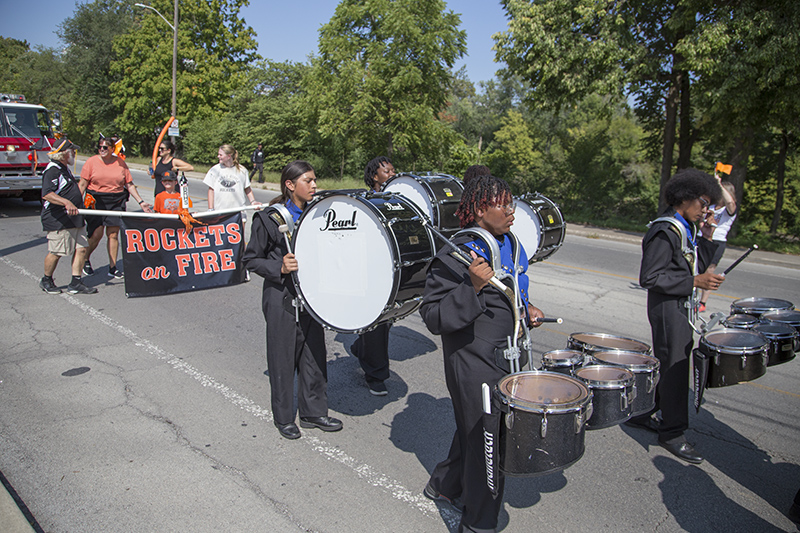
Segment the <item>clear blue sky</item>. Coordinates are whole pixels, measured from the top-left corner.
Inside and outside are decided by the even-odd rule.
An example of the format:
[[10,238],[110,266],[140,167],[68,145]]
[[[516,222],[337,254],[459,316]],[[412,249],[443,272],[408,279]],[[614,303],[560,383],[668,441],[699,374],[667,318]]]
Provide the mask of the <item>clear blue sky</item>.
[[[318,29],[331,18],[338,2],[334,0],[251,0],[251,5],[242,11],[242,15],[250,26],[256,31],[260,54],[268,60],[304,62],[309,54],[317,53]],[[502,9],[496,0],[447,0],[448,9],[461,14],[461,28],[467,32],[468,54],[456,64],[456,69],[466,65],[469,79],[474,82],[492,79],[499,65],[493,62],[494,56],[492,34],[506,30],[506,20]],[[61,46],[55,31],[62,21],[73,15],[75,5],[84,1],[74,2],[70,0],[37,0],[32,4],[18,0],[0,0],[0,35],[27,41],[34,47],[38,45],[53,47]],[[171,21],[171,12],[162,14]]]

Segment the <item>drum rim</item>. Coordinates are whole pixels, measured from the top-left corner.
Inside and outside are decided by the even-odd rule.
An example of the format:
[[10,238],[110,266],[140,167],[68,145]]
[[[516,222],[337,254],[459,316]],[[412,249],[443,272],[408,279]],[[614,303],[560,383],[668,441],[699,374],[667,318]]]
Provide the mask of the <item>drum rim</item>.
[[[325,191],[324,194],[314,198],[306,207],[295,225],[295,232],[290,242],[291,252],[295,254],[298,233],[305,218],[317,204],[333,196],[345,196],[357,200],[378,217],[378,221],[383,227],[391,232],[392,240],[391,253],[396,272],[397,266],[400,262],[400,253],[397,236],[392,226],[387,223],[388,219],[384,215],[372,202],[368,201],[369,198],[379,198],[385,202],[398,198],[403,202],[418,216],[424,216],[413,202],[396,193],[388,193],[363,190],[344,189]],[[297,277],[292,275],[292,282],[298,297],[301,301],[306,311],[325,328],[342,333],[361,333],[372,329],[386,320],[381,320],[390,302],[394,302],[398,292],[400,283],[399,276],[394,275],[388,299],[383,304],[382,311],[378,317],[369,324],[355,329],[348,329],[334,326],[322,317],[310,306]],[[435,254],[434,238],[428,226],[424,225],[431,247],[430,262]],[[419,306],[412,308],[406,316],[414,313]]]
[[[736,356],[747,355],[755,355],[768,349],[769,342],[767,338],[759,332],[748,329],[734,328],[723,328],[710,331],[701,336],[699,343],[700,347],[706,346],[715,352],[724,355],[732,355]],[[724,333],[737,334],[749,334],[758,336],[764,341],[763,345],[752,347],[735,347],[720,345],[709,343],[707,338],[709,335],[724,334]]]
[[[585,410],[591,404],[593,397],[591,389],[580,380],[557,372],[530,370],[507,375],[500,379],[495,386],[495,390],[501,401],[511,408],[516,408],[528,412],[536,413],[559,414],[572,413]],[[582,389],[583,394],[573,401],[562,404],[547,404],[535,403],[519,398],[515,398],[507,396],[500,389],[500,384],[507,379],[521,375],[546,375],[551,376],[555,379],[566,379],[576,384]]]
[[635,373],[643,373],[660,370],[660,361],[655,356],[641,352],[636,352],[625,350],[602,350],[591,354],[589,358],[597,359],[596,355],[605,353],[614,354],[627,354],[647,358],[647,363],[637,364],[620,363],[604,360],[598,360],[598,363],[591,363],[595,364],[615,366],[620,366],[628,369]]
[[[462,193],[464,189],[463,183],[458,179],[450,175],[422,176],[409,173],[401,173],[391,177],[384,183],[381,189],[383,192],[400,195],[400,193],[386,190],[390,183],[404,177],[410,177],[424,188],[428,194],[428,198],[433,209],[434,220],[429,221],[437,228],[442,229],[450,229],[442,225],[442,218],[443,214],[441,208],[443,202],[437,199],[436,195],[428,182],[440,180],[454,182],[459,186]],[[409,200],[409,203],[414,203]]]
[[[560,225],[548,226],[547,229],[561,229],[558,243],[556,244],[545,246],[544,241],[545,226],[544,221],[541,215],[537,210],[533,212],[539,218],[537,246],[535,250],[525,250],[529,254],[528,261],[529,265],[547,259],[554,253],[563,246],[566,234],[566,221],[564,217],[563,212],[558,204],[546,196],[538,192],[528,192],[520,196],[513,197],[515,201],[524,203],[531,207],[530,198],[540,198],[545,200],[554,209],[558,212],[561,220]],[[518,240],[523,241],[515,231]],[[512,225],[512,233],[514,229]]]
[[[626,351],[638,353],[642,353],[646,355],[652,355],[652,346],[642,341],[635,339],[618,335],[605,333],[587,332],[578,332],[570,334],[568,338],[568,342],[575,342],[582,343],[588,346],[607,349],[595,350],[596,351]],[[612,347],[607,347],[585,343],[574,338],[578,335],[586,335],[597,336],[601,338],[612,338],[621,339],[634,342],[645,346],[649,349],[645,352],[637,352],[634,350],[622,350]]]
[[[774,311],[789,310],[794,310],[795,308],[794,304],[790,301],[779,298],[765,297],[748,297],[744,298],[738,299],[731,303],[731,309],[733,313],[735,308],[746,309],[751,309],[759,315]],[[742,304],[751,302],[755,304],[760,300],[769,300],[777,302],[782,302],[788,305],[790,307],[766,307],[760,306],[742,307]]]
[[[773,339],[778,340],[789,339],[793,339],[799,335],[796,329],[786,323],[780,322],[762,322],[755,325],[752,329],[767,338],[768,340]],[[771,332],[767,333],[758,328],[769,327],[779,327],[785,330],[785,332]]]
[[[565,348],[567,349],[561,349],[551,350],[542,354],[542,364],[545,365],[547,360],[552,364],[550,365],[556,367],[567,366],[574,366],[574,363],[581,364],[585,359],[585,354],[581,351]],[[559,353],[562,352],[574,353],[576,357],[570,358],[549,359],[547,356],[554,353]]]
[[[626,389],[632,387],[635,382],[635,376],[633,372],[625,368],[619,367],[612,365],[588,365],[576,370],[575,373],[575,377],[586,383],[588,387],[600,389]],[[619,380],[596,380],[580,377],[580,373],[585,370],[588,371],[593,368],[608,368],[622,372],[626,372],[629,376]]]

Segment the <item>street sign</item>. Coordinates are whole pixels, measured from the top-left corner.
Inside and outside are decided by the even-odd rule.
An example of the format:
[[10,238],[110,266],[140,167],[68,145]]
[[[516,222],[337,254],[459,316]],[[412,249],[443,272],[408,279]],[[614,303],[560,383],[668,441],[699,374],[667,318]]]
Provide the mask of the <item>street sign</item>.
[[180,135],[179,130],[179,126],[178,119],[175,119],[171,124],[168,130],[168,135],[171,136],[178,136]]

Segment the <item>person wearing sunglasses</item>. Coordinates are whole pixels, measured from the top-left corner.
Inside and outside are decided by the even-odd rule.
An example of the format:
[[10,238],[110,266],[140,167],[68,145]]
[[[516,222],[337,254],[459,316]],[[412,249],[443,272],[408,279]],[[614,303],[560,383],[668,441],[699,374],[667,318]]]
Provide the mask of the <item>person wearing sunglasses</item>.
[[[659,445],[680,459],[693,464],[700,464],[704,459],[686,439],[685,433],[689,425],[689,385],[690,357],[693,344],[693,330],[688,318],[687,302],[693,306],[693,289],[717,290],[725,277],[706,270],[718,246],[712,242],[713,226],[703,225],[699,235],[695,227],[706,215],[710,204],[720,202],[723,193],[713,176],[692,168],[680,171],[668,181],[664,191],[666,201],[669,206],[650,226],[642,242],[642,255],[639,284],[647,291],[647,311],[651,329],[653,352],[660,362],[660,378],[656,392],[656,404],[652,412],[631,419],[625,424],[657,433]],[[662,412],[660,420],[654,417],[658,409]]]
[[171,176],[176,180],[179,172],[188,172],[195,169],[192,165],[175,157],[176,147],[174,143],[168,139],[164,139],[161,143],[158,150],[159,158],[153,171],[152,177],[156,182],[155,186],[154,197],[165,190],[162,180],[165,176]]
[[[81,186],[86,192],[87,207],[93,203],[96,210],[125,211],[129,195],[134,198],[145,212],[153,213],[152,206],[143,200],[133,182],[130,171],[125,162],[113,153],[114,147],[111,139],[104,138],[99,141],[98,154],[88,158],[81,171]],[[121,219],[115,216],[86,216],[87,232],[89,236],[89,248],[83,268],[83,272],[86,276],[95,274],[89,258],[102,238],[105,228],[109,261],[108,278],[122,279],[124,275],[117,267],[117,258],[119,250],[119,234]]]

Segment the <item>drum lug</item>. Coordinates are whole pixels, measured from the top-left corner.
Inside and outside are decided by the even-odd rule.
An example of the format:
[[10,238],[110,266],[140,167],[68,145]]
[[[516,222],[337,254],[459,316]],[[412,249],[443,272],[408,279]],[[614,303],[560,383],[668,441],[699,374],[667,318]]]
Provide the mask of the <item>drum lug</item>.
[[660,379],[660,372],[653,372],[653,374],[649,375],[647,379],[647,394],[652,393],[658,383]]
[[547,430],[547,411],[544,411],[540,429],[540,434],[542,439],[546,438]]
[[513,428],[514,422],[514,411],[511,411],[507,413],[506,412],[505,421],[506,426],[509,430]]
[[628,399],[628,394],[625,390],[624,387],[621,391],[620,398],[620,410],[623,411],[627,411],[629,398]]
[[744,354],[742,354],[741,359],[741,370],[744,370],[746,367],[746,362],[747,356]]
[[633,404],[634,400],[638,397],[638,392],[635,382],[632,387],[631,392],[629,399],[629,403]]

